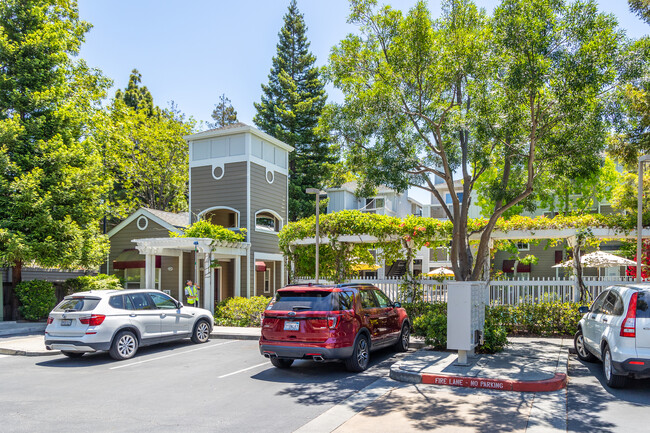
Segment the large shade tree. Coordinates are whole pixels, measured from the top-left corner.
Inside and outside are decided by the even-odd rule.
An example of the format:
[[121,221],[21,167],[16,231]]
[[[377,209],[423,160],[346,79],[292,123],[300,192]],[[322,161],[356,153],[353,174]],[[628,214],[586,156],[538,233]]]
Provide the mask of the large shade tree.
[[[101,155],[97,145],[92,139],[94,119],[108,83],[98,71],[90,69],[82,60],[74,60],[90,26],[79,18],[76,0],[6,0],[0,3],[0,262],[13,268],[13,286],[21,282],[23,265],[32,263],[46,267],[94,267],[101,262],[107,249],[107,242],[99,233],[99,220],[103,213],[102,197],[108,188],[103,175]],[[17,300],[12,292],[12,317],[16,317]]]
[[[432,20],[424,2],[419,2],[405,15],[388,7],[378,8],[375,0],[352,0],[349,21],[360,26],[360,34],[348,36],[332,50],[327,77],[346,95],[344,104],[330,106],[323,121],[343,146],[348,165],[358,171],[367,185],[386,184],[401,191],[410,186],[421,188],[435,196],[453,225],[451,259],[456,280],[480,280],[489,250],[490,236],[498,219],[510,209],[529,200],[542,174],[551,172],[583,177],[599,167],[606,129],[602,97],[615,78],[615,64],[621,37],[613,17],[599,13],[593,1],[566,2],[562,0],[504,0],[491,18],[468,0],[446,0],[440,20]],[[485,183],[485,194],[492,202],[487,224],[478,231],[480,239],[475,258],[469,243],[468,212],[478,181],[491,169],[497,169],[491,180]],[[451,205],[447,206],[440,184],[450,193]],[[456,180],[462,185],[457,193]]]

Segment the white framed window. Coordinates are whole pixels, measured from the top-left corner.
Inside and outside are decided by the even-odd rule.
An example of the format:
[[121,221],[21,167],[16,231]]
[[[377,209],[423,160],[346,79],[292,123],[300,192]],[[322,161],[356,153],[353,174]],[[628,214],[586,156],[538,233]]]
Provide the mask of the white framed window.
[[518,251],[530,251],[530,244],[526,242],[517,242],[517,247]]
[[[124,289],[139,289],[144,288],[144,282],[145,268],[127,268],[115,272],[116,276],[122,278],[124,282]],[[161,278],[161,269],[156,269],[155,276],[155,289],[161,290],[160,284]]]
[[267,267],[267,268],[264,272],[264,293],[271,293],[272,286],[271,275],[271,269]]
[[278,233],[281,229],[283,225],[282,219],[275,212],[268,210],[260,210],[255,215],[255,230],[258,231],[272,233]]

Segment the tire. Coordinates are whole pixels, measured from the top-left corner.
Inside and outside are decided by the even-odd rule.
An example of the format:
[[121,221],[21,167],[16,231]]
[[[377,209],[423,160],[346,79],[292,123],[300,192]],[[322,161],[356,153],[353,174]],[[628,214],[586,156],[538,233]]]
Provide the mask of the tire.
[[410,325],[406,322],[402,325],[402,329],[399,338],[396,342],[393,349],[397,352],[404,352],[408,351],[410,339]]
[[132,358],[137,351],[139,346],[137,338],[133,332],[129,331],[121,331],[115,337],[109,351],[111,357],[116,360],[124,360]]
[[595,362],[596,358],[587,348],[584,341],[584,337],[581,328],[576,333],[574,337],[574,347],[576,351],[578,358],[583,361],[588,362]]
[[603,371],[605,378],[607,386],[613,388],[622,388],[626,383],[628,377],[614,374],[613,369],[611,354],[609,347],[606,344],[603,349]]
[[61,351],[61,354],[65,355],[67,357],[72,359],[76,359],[80,358],[85,354],[82,352],[77,352]]
[[211,330],[210,325],[207,321],[202,319],[198,321],[194,328],[191,339],[191,341],[197,344],[206,343],[209,339]]
[[286,369],[290,367],[293,363],[294,359],[284,359],[275,357],[271,357],[270,360],[273,366],[274,366],[281,369]]
[[355,340],[353,353],[351,357],[345,360],[345,365],[348,371],[355,372],[363,372],[368,366],[370,355],[370,349],[368,337],[364,334],[360,334]]

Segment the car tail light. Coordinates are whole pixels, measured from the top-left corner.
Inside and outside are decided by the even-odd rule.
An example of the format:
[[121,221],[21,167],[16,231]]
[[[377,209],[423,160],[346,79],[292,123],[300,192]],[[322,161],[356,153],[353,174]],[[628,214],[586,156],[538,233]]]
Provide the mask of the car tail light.
[[53,317],[49,316],[47,320],[47,323],[48,325],[53,323],[53,319],[54,321]]
[[337,326],[339,322],[339,317],[337,316],[328,316],[327,321],[327,325],[329,329],[336,329]]
[[79,318],[80,323],[89,325],[90,326],[98,326],[102,324],[105,319],[106,315],[97,315],[93,314],[92,316]]
[[629,364],[636,365],[644,365],[646,364],[642,361],[630,361]]
[[637,299],[638,293],[633,293],[633,294],[630,300],[626,316],[621,326],[620,335],[622,337],[628,337],[635,338],[636,334],[636,319]]

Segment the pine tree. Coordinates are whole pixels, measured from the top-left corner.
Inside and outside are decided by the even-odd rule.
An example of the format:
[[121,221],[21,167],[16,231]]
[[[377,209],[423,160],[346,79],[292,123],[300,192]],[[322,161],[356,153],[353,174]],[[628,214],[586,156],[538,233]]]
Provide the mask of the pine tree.
[[309,51],[310,44],[306,37],[306,27],[303,15],[299,13],[295,0],[292,0],[284,17],[284,24],[279,33],[276,55],[273,59],[268,84],[262,86],[261,102],[255,104],[257,113],[253,120],[261,130],[294,147],[296,151],[289,153],[289,171],[290,175],[289,196],[289,219],[293,221],[315,213],[314,197],[306,194],[305,189],[311,187],[321,187],[324,179],[323,164],[333,161],[324,136],[318,134],[315,130],[327,99],[319,68],[315,66],[316,57]]
[[142,110],[149,116],[153,115],[155,111],[155,107],[153,101],[153,97],[146,86],[139,86],[142,80],[142,76],[137,69],[133,69],[130,76],[127,88],[123,91],[119,89],[116,92],[115,98],[123,100],[126,105],[135,109],[136,110]]
[[237,115],[237,111],[233,107],[229,98],[228,99],[223,93],[220,98],[219,104],[215,105],[215,108],[212,113],[211,116],[215,123],[208,123],[210,128],[219,128],[236,123],[238,122]]

